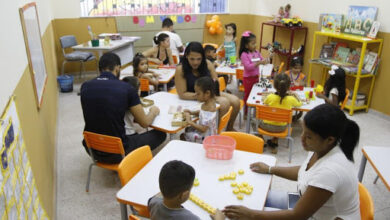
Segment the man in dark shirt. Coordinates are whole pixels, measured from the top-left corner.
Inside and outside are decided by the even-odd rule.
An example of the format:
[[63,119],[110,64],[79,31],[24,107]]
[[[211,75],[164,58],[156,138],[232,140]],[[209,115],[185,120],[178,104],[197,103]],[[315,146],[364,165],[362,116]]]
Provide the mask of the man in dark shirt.
[[[125,112],[129,110],[134,117],[134,120],[143,127],[146,128],[152,123],[155,117],[159,114],[159,110],[156,106],[152,106],[148,114],[145,114],[137,92],[132,86],[125,82],[119,80],[121,63],[119,57],[113,53],[106,53],[99,59],[99,69],[102,74],[98,77],[82,84],[81,89],[81,101],[85,124],[84,131],[88,131],[100,134],[115,136],[121,138],[124,148],[126,154],[137,148],[148,144],[152,150],[160,145],[166,139],[166,134],[157,130],[153,130],[140,134],[126,135],[124,122]],[[100,162],[109,163],[119,163],[122,159],[121,155],[101,152],[92,150],[94,158]],[[84,140],[83,142],[84,147],[86,147]]]

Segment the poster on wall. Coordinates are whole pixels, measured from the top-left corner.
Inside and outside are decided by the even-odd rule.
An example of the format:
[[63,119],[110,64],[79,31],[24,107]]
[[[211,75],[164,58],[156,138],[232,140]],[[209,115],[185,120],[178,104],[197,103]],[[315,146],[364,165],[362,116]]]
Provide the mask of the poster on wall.
[[41,37],[37,8],[34,2],[26,5],[19,9],[26,49],[29,64],[29,68],[32,81],[38,109],[41,105],[44,91],[47,80],[47,75]]
[[0,219],[33,219],[44,220],[49,219],[41,203],[30,164],[21,129],[14,98],[11,98],[3,114],[0,119],[0,153],[1,157],[0,172]]
[[349,6],[348,14],[347,15],[344,20],[344,28],[343,32],[345,33],[358,35],[362,36],[366,36],[369,32],[374,21],[376,20],[378,9],[377,7],[365,6]]

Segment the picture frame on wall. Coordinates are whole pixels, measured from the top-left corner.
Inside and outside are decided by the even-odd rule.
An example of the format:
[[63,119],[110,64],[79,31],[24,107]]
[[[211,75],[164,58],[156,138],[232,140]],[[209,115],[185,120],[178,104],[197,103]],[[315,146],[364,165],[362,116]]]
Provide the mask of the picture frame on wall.
[[36,101],[38,110],[41,107],[45,88],[47,80],[47,75],[45,58],[44,56],[42,42],[38,14],[36,3],[32,2],[25,5],[19,9],[19,11],[24,38],[25,43],[29,69]]

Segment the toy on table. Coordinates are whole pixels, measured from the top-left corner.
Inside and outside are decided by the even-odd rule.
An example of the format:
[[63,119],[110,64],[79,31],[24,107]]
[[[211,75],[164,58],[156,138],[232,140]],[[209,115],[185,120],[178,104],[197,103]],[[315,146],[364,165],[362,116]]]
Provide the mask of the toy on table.
[[154,101],[149,99],[144,98],[140,98],[141,104],[143,107],[148,107],[154,105]]
[[284,19],[284,7],[282,6],[280,6],[278,12],[278,14],[277,15],[273,15],[274,19],[272,20],[277,23],[278,23],[280,22],[283,17]]
[[229,180],[235,180],[236,178],[236,173],[234,172],[232,172],[229,174],[219,176],[218,180],[220,181]]
[[243,182],[240,184],[234,182],[230,185],[235,188],[232,190],[233,194],[235,194],[238,200],[243,200],[244,196],[244,194],[249,195],[253,192],[253,186],[251,185],[247,182]]
[[196,196],[192,193],[191,192],[189,200],[193,202],[201,208],[208,212],[209,213],[213,215],[214,215],[216,211],[217,210]]
[[255,85],[258,87],[265,89],[272,88],[272,85],[269,79],[261,77],[259,80],[259,82]]
[[284,18],[290,18],[291,5],[289,4],[287,4],[284,9],[284,15],[283,13]]
[[173,113],[173,118],[171,122],[171,125],[175,127],[178,126],[186,126],[187,123],[186,120],[184,112],[175,112],[177,113]]
[[317,86],[314,90],[314,91],[317,95],[317,93],[322,93],[324,88],[323,87],[322,85],[317,85]]
[[193,185],[195,186],[199,186],[200,183],[199,182],[198,178],[195,178]]
[[292,17],[294,18],[284,18],[281,20],[282,24],[284,24],[286,26],[291,27],[295,26],[302,27],[303,21],[302,19],[296,16]]

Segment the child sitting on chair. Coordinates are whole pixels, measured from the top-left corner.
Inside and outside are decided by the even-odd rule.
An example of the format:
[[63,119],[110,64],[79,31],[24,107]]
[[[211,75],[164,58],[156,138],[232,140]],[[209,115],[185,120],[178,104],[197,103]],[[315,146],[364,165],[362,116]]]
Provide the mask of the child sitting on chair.
[[[125,114],[124,120],[125,124],[125,129],[126,135],[131,135],[137,133],[136,129],[137,130],[135,125],[137,124],[138,125],[135,121],[134,123],[134,117],[130,111],[131,110],[127,110]],[[137,92],[138,90],[138,95],[140,95],[139,92],[140,82],[138,78],[134,76],[127,76],[122,79],[122,81],[126,82],[132,86]]]
[[[215,84],[212,78],[208,76],[200,78],[196,80],[194,89],[199,102],[203,102],[200,111],[194,111],[184,110],[187,124],[190,126],[186,128],[184,133],[181,135],[181,139],[184,140],[194,142],[201,142],[204,137],[217,134],[217,112],[215,94]],[[195,115],[199,116],[199,120],[197,124],[191,120],[191,115]]]
[[[148,203],[148,207],[150,214],[152,220],[164,219],[187,220],[200,220],[200,218],[182,206],[182,204],[188,200],[195,177],[195,171],[193,167],[181,161],[175,160],[166,163],[161,169],[159,177],[159,185],[161,193],[158,194],[149,199]],[[221,220],[226,218],[218,208],[213,218],[215,220]]]
[[146,57],[141,53],[137,53],[134,58],[133,61],[133,75],[139,78],[143,78],[148,80],[150,85],[153,85],[155,91],[158,91],[159,80],[158,79],[159,75],[148,69],[148,61]]

